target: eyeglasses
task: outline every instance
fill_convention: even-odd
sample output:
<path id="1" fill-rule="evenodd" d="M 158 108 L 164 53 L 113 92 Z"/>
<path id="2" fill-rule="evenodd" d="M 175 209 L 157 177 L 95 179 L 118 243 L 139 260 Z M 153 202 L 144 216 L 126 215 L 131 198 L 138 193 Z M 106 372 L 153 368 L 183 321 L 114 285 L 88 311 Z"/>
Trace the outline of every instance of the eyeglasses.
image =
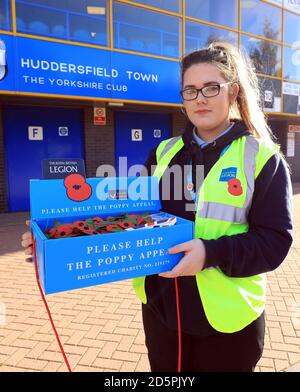
<path id="1" fill-rule="evenodd" d="M 232 82 L 228 82 L 220 84 L 215 84 L 203 87 L 199 89 L 195 88 L 187 88 L 183 90 L 179 91 L 182 97 L 185 101 L 189 101 L 197 99 L 199 92 L 206 98 L 214 97 L 218 95 L 219 95 L 221 87 L 231 83 Z"/>

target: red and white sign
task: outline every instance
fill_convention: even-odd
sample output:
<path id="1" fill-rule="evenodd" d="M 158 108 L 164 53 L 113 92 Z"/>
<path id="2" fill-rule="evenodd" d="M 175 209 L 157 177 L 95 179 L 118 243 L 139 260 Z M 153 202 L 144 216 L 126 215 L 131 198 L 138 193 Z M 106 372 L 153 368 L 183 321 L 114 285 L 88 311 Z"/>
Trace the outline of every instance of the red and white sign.
<path id="1" fill-rule="evenodd" d="M 300 132 L 300 125 L 289 125 L 288 128 L 288 132 Z"/>
<path id="2" fill-rule="evenodd" d="M 287 157 L 294 157 L 295 155 L 295 133 L 293 132 L 288 132 L 287 135 Z"/>
<path id="3" fill-rule="evenodd" d="M 102 107 L 94 107 L 94 125 L 106 125 L 106 109 Z"/>

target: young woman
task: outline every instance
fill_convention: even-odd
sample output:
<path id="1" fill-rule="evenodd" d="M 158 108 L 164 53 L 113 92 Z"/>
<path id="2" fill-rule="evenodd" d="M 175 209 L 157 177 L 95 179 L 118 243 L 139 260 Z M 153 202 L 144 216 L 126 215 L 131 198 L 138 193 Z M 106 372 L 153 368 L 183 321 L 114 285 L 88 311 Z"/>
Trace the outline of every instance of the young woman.
<path id="1" fill-rule="evenodd" d="M 195 239 L 178 245 L 168 251 L 173 253 L 184 252 L 184 256 L 172 271 L 134 279 L 133 286 L 142 303 L 143 320 L 151 371 L 253 371 L 263 352 L 265 328 L 265 317 L 264 313 L 266 280 L 265 273 L 278 267 L 287 254 L 292 242 L 291 201 L 292 195 L 289 171 L 277 145 L 272 140 L 271 133 L 260 106 L 260 97 L 257 80 L 250 60 L 230 44 L 219 42 L 185 56 L 182 61 L 182 95 L 185 111 L 189 121 L 185 133 L 180 137 L 172 138 L 162 142 L 150 153 L 146 165 L 149 174 L 152 166 L 160 182 L 162 210 L 195 222 Z M 32 254 L 30 233 L 24 233 L 22 242 L 26 254 Z M 171 176 L 165 181 L 168 169 L 181 168 L 182 176 Z M 164 185 L 170 181 L 171 186 L 166 193 L 171 197 L 164 198 Z M 196 181 L 199 173 L 204 168 L 204 182 Z M 178 198 L 178 188 L 181 192 Z"/>
<path id="2" fill-rule="evenodd" d="M 154 173 L 160 180 L 161 195 L 164 195 L 164 176 L 169 176 L 165 183 L 171 182 L 170 198 L 166 201 L 162 196 L 162 210 L 195 221 L 195 239 L 171 248 L 170 253 L 184 252 L 184 256 L 171 272 L 134 279 L 134 288 L 142 303 L 143 320 L 151 371 L 175 371 L 179 368 L 184 371 L 253 371 L 263 352 L 265 328 L 264 306 L 265 302 L 266 272 L 273 270 L 285 259 L 292 242 L 291 200 L 292 195 L 290 178 L 286 163 L 272 137 L 261 108 L 258 84 L 250 59 L 230 44 L 217 42 L 204 49 L 195 51 L 182 59 L 182 95 L 184 108 L 189 121 L 184 135 L 164 141 L 150 154 L 146 165 L 149 172 L 154 165 Z M 166 167 L 181 167 L 182 177 L 170 176 Z M 200 169 L 204 167 L 204 181 L 197 185 L 196 176 Z M 182 188 L 182 196 L 174 195 Z M 189 208 L 192 199 L 195 209 Z"/>

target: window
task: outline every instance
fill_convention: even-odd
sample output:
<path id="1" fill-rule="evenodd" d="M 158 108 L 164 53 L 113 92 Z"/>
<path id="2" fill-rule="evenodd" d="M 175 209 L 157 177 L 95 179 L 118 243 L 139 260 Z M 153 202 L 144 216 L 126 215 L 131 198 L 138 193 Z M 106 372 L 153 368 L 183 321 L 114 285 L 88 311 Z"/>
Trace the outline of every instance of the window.
<path id="1" fill-rule="evenodd" d="M 223 25 L 234 28 L 237 28 L 237 15 L 238 11 L 237 0 L 186 0 L 186 16 L 187 16 Z"/>
<path id="2" fill-rule="evenodd" d="M 300 84 L 293 83 L 287 82 L 283 82 L 283 112 L 287 113 L 296 114 L 300 115 L 300 104 L 299 100 L 300 90 Z"/>
<path id="3" fill-rule="evenodd" d="M 281 14 L 282 10 L 279 8 L 258 0 L 241 0 L 241 17 L 242 23 L 241 27 L 243 31 L 251 33 L 275 40 L 281 40 L 281 33 L 282 29 L 281 22 Z"/>
<path id="4" fill-rule="evenodd" d="M 180 54 L 179 47 L 179 35 L 180 25 L 179 18 L 161 14 L 157 12 L 151 11 L 119 3 L 114 3 L 113 11 L 114 29 L 113 33 L 114 39 L 114 47 L 124 49 L 140 52 L 147 53 L 169 57 L 178 58 Z"/>
<path id="5" fill-rule="evenodd" d="M 132 0 L 133 1 L 137 3 L 154 7 L 164 10 L 165 10 L 177 13 L 181 13 L 181 5 L 182 1 L 180 0 Z"/>
<path id="6" fill-rule="evenodd" d="M 12 29 L 11 24 L 11 12 L 10 3 L 12 3 L 8 0 L 0 0 L 0 30 L 10 30 Z"/>
<path id="7" fill-rule="evenodd" d="M 300 15 L 298 16 L 292 13 L 285 11 L 284 12 L 284 42 L 288 44 L 293 45 L 295 41 L 300 41 Z"/>
<path id="8" fill-rule="evenodd" d="M 245 36 L 241 36 L 241 45 L 246 51 L 249 56 L 252 60 L 254 64 L 256 72 L 272 76 L 281 76 L 281 46 L 265 40 L 260 39 L 253 37 Z"/>
<path id="9" fill-rule="evenodd" d="M 212 41 L 219 40 L 226 41 L 231 43 L 237 46 L 237 34 L 233 32 L 219 28 L 214 27 L 203 24 L 198 22 L 186 21 L 186 54 L 198 49 L 208 46 Z"/>
<path id="10" fill-rule="evenodd" d="M 108 38 L 107 37 L 107 7 L 106 0 L 83 0 L 79 1 L 63 0 L 16 0 L 17 26 L 17 31 L 25 33 L 76 41 L 101 45 L 107 45 Z"/>
<path id="11" fill-rule="evenodd" d="M 284 78 L 293 80 L 300 81 L 300 46 L 299 46 L 294 49 L 288 47 L 284 47 L 284 71 L 283 76 Z"/>
<path id="12" fill-rule="evenodd" d="M 264 78 L 259 76 L 258 78 L 260 90 L 261 97 L 261 101 L 263 106 L 263 110 L 267 112 L 281 112 L 281 81 L 276 79 Z"/>

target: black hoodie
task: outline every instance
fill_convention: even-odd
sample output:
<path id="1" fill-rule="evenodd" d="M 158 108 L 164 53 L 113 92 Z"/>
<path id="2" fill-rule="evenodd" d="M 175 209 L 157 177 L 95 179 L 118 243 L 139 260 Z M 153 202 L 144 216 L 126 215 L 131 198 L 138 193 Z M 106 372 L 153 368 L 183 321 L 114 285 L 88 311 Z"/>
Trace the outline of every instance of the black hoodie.
<path id="1" fill-rule="evenodd" d="M 205 267 L 218 266 L 227 276 L 236 277 L 245 277 L 275 270 L 285 258 L 292 243 L 292 191 L 289 172 L 286 163 L 280 155 L 276 154 L 269 159 L 256 179 L 254 192 L 251 207 L 248 214 L 249 232 L 231 236 L 224 236 L 214 240 L 203 240 L 206 251 L 206 258 Z M 169 167 L 173 165 L 186 166 L 192 161 L 194 165 L 204 165 L 204 178 L 216 162 L 224 148 L 236 139 L 249 134 L 245 123 L 241 121 L 235 121 L 234 125 L 228 132 L 201 148 L 196 143 L 193 136 L 193 125 L 189 123 L 183 136 L 184 146 L 170 162 Z M 209 324 L 205 316 L 203 308 L 197 287 L 195 277 L 178 277 L 182 331 L 199 336 L 207 336 L 216 332 Z M 145 285 L 148 302 L 145 306 L 155 312 L 164 324 L 173 330 L 177 330 L 177 322 L 174 279 L 163 278 L 156 275 L 147 276 Z M 187 178 L 171 177 L 169 200 L 161 200 L 162 210 L 186 219 L 194 221 L 195 216 L 193 211 L 186 211 L 186 203 L 190 203 L 191 199 L 186 197 Z M 153 168 L 156 164 L 156 147 L 150 153 L 145 165 L 149 174 L 153 172 Z M 183 194 L 180 199 L 174 189 L 181 189 Z M 195 172 L 193 172 L 193 179 L 195 184 Z M 160 181 L 160 193 L 162 181 Z"/>

